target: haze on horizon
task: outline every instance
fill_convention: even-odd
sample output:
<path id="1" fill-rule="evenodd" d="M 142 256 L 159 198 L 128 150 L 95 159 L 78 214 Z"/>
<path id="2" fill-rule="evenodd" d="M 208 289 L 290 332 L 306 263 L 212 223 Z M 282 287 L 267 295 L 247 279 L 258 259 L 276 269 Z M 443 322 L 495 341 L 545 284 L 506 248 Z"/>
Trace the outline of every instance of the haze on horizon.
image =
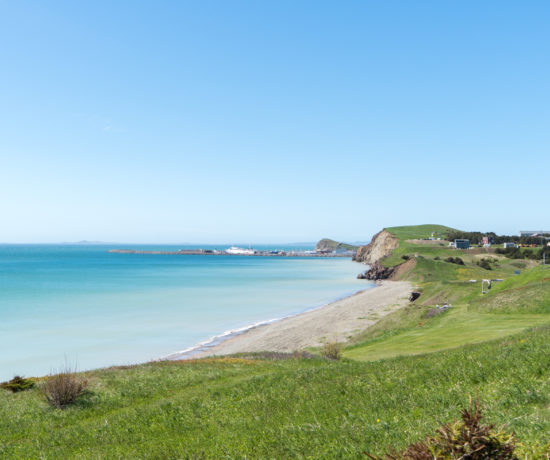
<path id="1" fill-rule="evenodd" d="M 286 242 L 315 241 L 325 236 L 347 242 L 365 241 L 383 226 L 437 223 L 464 229 L 516 234 L 520 229 L 549 229 L 548 203 L 550 75 L 550 3 L 542 1 L 388 2 L 361 1 L 339 2 L 115 2 L 0 2 L 0 104 L 0 188 L 1 242 L 54 242 L 83 240 L 154 243 Z"/>

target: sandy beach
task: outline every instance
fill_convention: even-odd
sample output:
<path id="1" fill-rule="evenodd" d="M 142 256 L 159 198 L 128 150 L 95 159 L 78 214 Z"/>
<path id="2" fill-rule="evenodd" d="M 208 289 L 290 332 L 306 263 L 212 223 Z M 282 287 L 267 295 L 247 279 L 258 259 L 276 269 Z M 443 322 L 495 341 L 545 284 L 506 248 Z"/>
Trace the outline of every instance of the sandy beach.
<path id="1" fill-rule="evenodd" d="M 277 322 L 256 327 L 234 336 L 220 343 L 193 353 L 192 358 L 224 355 L 243 352 L 268 351 L 291 352 L 312 346 L 321 346 L 326 340 L 346 341 L 353 335 L 373 324 L 386 315 L 402 307 L 408 303 L 408 297 L 412 289 L 411 283 L 403 281 L 380 281 L 378 286 L 337 301 L 315 310 L 296 315 Z M 185 354 L 180 355 L 174 354 L 167 359 L 180 359 L 189 356 Z"/>

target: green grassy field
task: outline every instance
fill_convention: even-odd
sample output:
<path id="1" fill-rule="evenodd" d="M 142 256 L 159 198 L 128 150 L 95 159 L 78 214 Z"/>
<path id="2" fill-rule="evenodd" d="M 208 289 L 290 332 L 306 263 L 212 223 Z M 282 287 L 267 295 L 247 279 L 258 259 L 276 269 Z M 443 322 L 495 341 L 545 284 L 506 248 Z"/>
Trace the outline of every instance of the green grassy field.
<path id="1" fill-rule="evenodd" d="M 73 405 L 61 411 L 48 405 L 41 391 L 42 380 L 32 389 L 18 394 L 0 390 L 0 458 L 85 459 L 148 458 L 154 459 L 213 458 L 235 459 L 256 458 L 365 458 L 365 453 L 382 454 L 390 448 L 401 449 L 431 433 L 442 424 L 457 419 L 471 396 L 481 400 L 488 421 L 514 432 L 519 441 L 518 458 L 541 459 L 550 451 L 550 267 L 521 265 L 521 275 L 514 274 L 519 262 L 488 253 L 448 249 L 437 242 L 414 244 L 404 240 L 428 238 L 434 230 L 443 237 L 447 226 L 418 226 L 387 229 L 400 239 L 400 248 L 382 263 L 394 265 L 403 261 L 403 254 L 415 258 L 416 267 L 402 276 L 423 291 L 419 300 L 389 315 L 353 338 L 341 361 L 287 356 L 271 359 L 262 354 L 185 362 L 156 363 L 82 373 L 89 382 L 88 392 Z M 480 279 L 502 278 L 487 295 L 480 294 Z M 450 302 L 454 307 L 432 317 L 436 304 Z M 476 262 L 485 257 L 494 257 L 489 271 L 478 266 Z M 464 266 L 443 261 L 450 256 L 463 258 Z"/>
<path id="2" fill-rule="evenodd" d="M 469 343 L 476 343 L 520 332 L 529 327 L 543 323 L 550 322 L 550 318 L 546 315 L 526 314 L 528 315 L 514 314 L 496 316 L 479 314 L 471 315 L 465 306 L 458 306 L 432 319 L 429 323 L 421 322 L 396 334 L 349 348 L 345 350 L 345 356 L 352 359 L 365 360 L 374 360 L 397 356 L 419 354 L 443 350 L 460 346 Z"/>
<path id="3" fill-rule="evenodd" d="M 508 338 L 437 353 L 365 363 L 351 360 L 332 362 L 321 359 L 298 359 L 278 360 L 230 358 L 189 363 L 151 364 L 122 369 L 108 369 L 85 373 L 90 382 L 90 392 L 75 405 L 64 410 L 56 410 L 48 406 L 38 388 L 20 393 L 0 392 L 0 458 L 94 458 L 365 458 L 362 452 L 381 453 L 389 447 L 401 448 L 431 432 L 442 423 L 458 418 L 458 410 L 466 405 L 469 397 L 479 395 L 489 421 L 506 425 L 523 443 L 522 452 L 534 459 L 548 448 L 550 428 L 550 328 L 545 327 Z"/>
<path id="4" fill-rule="evenodd" d="M 432 233 L 435 238 L 439 237 L 444 238 L 449 230 L 455 230 L 453 228 L 441 225 L 433 224 L 424 224 L 426 225 L 406 226 L 390 227 L 385 229 L 403 241 L 409 239 L 423 239 L 432 237 Z"/>

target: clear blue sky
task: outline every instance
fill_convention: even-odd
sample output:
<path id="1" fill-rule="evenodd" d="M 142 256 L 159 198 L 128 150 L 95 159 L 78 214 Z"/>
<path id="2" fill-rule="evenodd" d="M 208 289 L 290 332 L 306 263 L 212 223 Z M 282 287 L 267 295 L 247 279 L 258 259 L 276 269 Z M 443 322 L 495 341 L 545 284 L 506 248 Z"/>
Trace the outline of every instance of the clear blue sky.
<path id="1" fill-rule="evenodd" d="M 521 229 L 550 228 L 550 1 L 273 1 L 131 1 L 0 1 L 0 242 L 52 242 L 84 239 L 127 242 L 275 242 L 314 241 L 324 236 L 347 241 L 366 240 L 381 227 L 404 224 L 441 223 L 465 229 L 514 233 Z"/>

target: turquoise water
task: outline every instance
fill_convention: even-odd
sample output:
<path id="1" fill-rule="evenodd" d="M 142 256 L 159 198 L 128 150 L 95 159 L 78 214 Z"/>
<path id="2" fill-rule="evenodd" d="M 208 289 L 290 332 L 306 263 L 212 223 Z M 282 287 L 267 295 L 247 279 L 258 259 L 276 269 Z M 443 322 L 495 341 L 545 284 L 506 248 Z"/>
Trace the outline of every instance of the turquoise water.
<path id="1" fill-rule="evenodd" d="M 347 259 L 310 259 L 233 256 L 203 256 L 112 254 L 106 252 L 111 246 L 52 245 L 0 245 L 0 379 L 12 378 L 16 373 L 29 376 L 46 374 L 62 366 L 66 360 L 77 365 L 80 370 L 106 366 L 143 362 L 186 349 L 213 336 L 258 322 L 286 316 L 328 303 L 333 300 L 373 285 L 354 278 L 363 267 Z M 182 247 L 151 247 L 147 248 L 174 250 Z"/>

